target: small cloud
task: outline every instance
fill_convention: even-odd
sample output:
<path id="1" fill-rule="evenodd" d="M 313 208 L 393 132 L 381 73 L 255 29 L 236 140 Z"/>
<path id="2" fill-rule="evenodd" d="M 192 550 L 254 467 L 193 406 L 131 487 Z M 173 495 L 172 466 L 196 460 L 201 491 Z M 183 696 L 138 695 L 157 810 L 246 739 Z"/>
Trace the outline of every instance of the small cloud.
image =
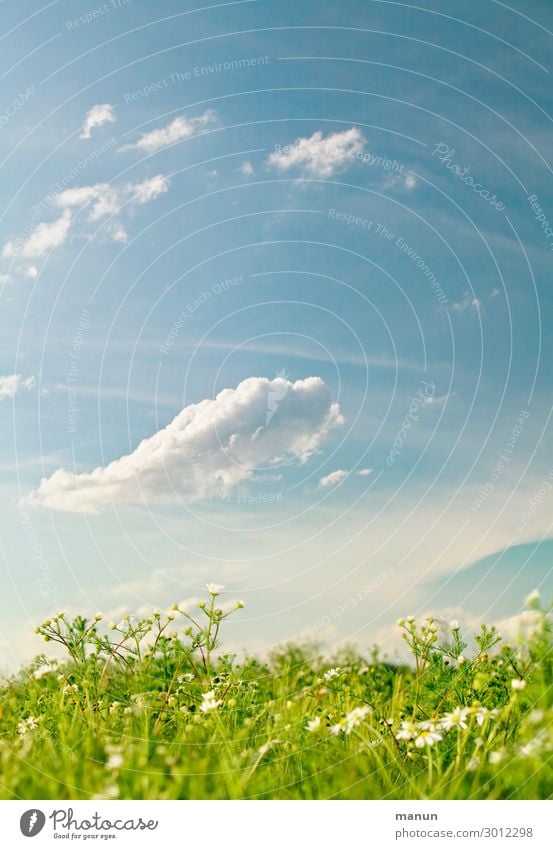
<path id="1" fill-rule="evenodd" d="M 216 113 L 212 110 L 208 110 L 202 115 L 189 119 L 182 117 L 178 117 L 165 127 L 155 129 L 142 135 L 136 143 L 126 145 L 119 148 L 119 152 L 135 149 L 142 150 L 148 153 L 152 153 L 194 135 L 216 119 Z"/>
<path id="2" fill-rule="evenodd" d="M 490 294 L 490 297 L 493 298 L 497 297 L 500 293 L 498 289 L 497 288 L 493 288 Z"/>
<path id="3" fill-rule="evenodd" d="M 250 177 L 254 176 L 255 171 L 253 166 L 250 161 L 246 161 L 241 164 L 240 173 L 245 177 Z"/>
<path id="4" fill-rule="evenodd" d="M 482 303 L 480 299 L 469 293 L 465 292 L 462 300 L 451 304 L 450 310 L 454 312 L 464 312 L 470 309 L 480 310 Z"/>
<path id="5" fill-rule="evenodd" d="M 332 133 L 324 137 L 322 131 L 317 131 L 310 137 L 298 138 L 293 144 L 286 146 L 279 146 L 267 159 L 268 164 L 283 172 L 293 168 L 301 168 L 304 173 L 320 177 L 331 177 L 338 171 L 343 169 L 353 160 L 360 157 L 363 152 L 365 141 L 363 134 L 356 126 L 341 132 Z"/>
<path id="6" fill-rule="evenodd" d="M 319 482 L 319 488 L 328 488 L 333 487 L 339 484 L 347 477 L 349 473 L 344 470 L 336 470 L 321 478 Z"/>
<path id="7" fill-rule="evenodd" d="M 21 389 L 32 390 L 36 385 L 36 380 L 34 376 L 26 378 L 19 374 L 11 374 L 13 375 L 0 376 L 0 401 L 15 397 L 15 396 Z"/>
<path id="8" fill-rule="evenodd" d="M 92 130 L 106 123 L 115 123 L 116 119 L 114 113 L 114 107 L 109 104 L 99 104 L 94 106 L 87 112 L 80 136 L 81 139 L 90 139 Z"/>
<path id="9" fill-rule="evenodd" d="M 358 470 L 356 474 L 359 476 L 364 477 L 371 475 L 374 470 L 370 468 L 364 468 L 360 470 Z"/>
<path id="10" fill-rule="evenodd" d="M 137 184 L 129 184 L 128 189 L 131 195 L 131 201 L 143 205 L 155 199 L 161 194 L 167 192 L 169 187 L 169 181 L 167 177 L 162 175 L 158 175 Z"/>
<path id="11" fill-rule="evenodd" d="M 36 279 L 38 276 L 38 272 L 39 274 L 37 267 L 33 265 L 29 265 L 31 266 L 27 266 L 24 270 L 24 276 L 29 279 Z"/>
<path id="12" fill-rule="evenodd" d="M 408 173 L 405 177 L 404 182 L 405 188 L 410 189 L 415 188 L 418 184 L 416 178 L 412 173 Z"/>
<path id="13" fill-rule="evenodd" d="M 5 243 L 2 253 L 3 258 L 8 259 L 19 257 L 31 259 L 44 256 L 52 249 L 64 243 L 68 236 L 71 223 L 71 214 L 67 209 L 61 217 L 50 223 L 42 223 L 37 226 L 26 239 L 20 242 L 11 240 Z"/>

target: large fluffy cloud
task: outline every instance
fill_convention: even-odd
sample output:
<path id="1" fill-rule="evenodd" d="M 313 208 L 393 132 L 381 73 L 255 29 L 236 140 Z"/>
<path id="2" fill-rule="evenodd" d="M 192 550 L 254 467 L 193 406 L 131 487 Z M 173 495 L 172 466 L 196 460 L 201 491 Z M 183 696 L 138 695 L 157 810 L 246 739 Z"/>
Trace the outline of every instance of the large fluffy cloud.
<path id="1" fill-rule="evenodd" d="M 164 127 L 158 128 L 142 135 L 136 143 L 123 146 L 119 152 L 133 149 L 143 150 L 147 153 L 153 153 L 165 147 L 192 136 L 215 120 L 216 114 L 213 110 L 209 110 L 197 117 L 188 119 L 183 117 L 178 117 Z"/>
<path id="2" fill-rule="evenodd" d="M 293 383 L 281 377 L 272 379 L 253 377 L 242 382 L 234 389 L 224 389 L 215 398 L 185 407 L 168 426 L 141 442 L 133 452 L 89 473 L 75 474 L 59 468 L 50 478 L 42 480 L 37 490 L 26 498 L 27 503 L 64 511 L 97 513 L 111 502 L 122 504 L 176 500 L 192 501 L 213 497 L 226 497 L 240 484 L 251 479 L 255 469 L 274 465 L 286 459 L 302 463 L 318 450 L 330 430 L 343 422 L 338 404 L 332 403 L 328 388 L 320 377 L 310 377 Z M 266 426 L 268 406 L 277 395 L 280 399 L 278 407 Z"/>
<path id="3" fill-rule="evenodd" d="M 308 137 L 298 138 L 293 144 L 286 146 L 278 146 L 275 151 L 268 157 L 268 164 L 282 171 L 286 171 L 292 168 L 300 168 L 307 174 L 324 178 L 330 177 L 349 164 L 353 159 L 362 156 L 365 142 L 362 132 L 356 126 L 346 130 L 329 134 L 325 137 L 321 130 Z"/>

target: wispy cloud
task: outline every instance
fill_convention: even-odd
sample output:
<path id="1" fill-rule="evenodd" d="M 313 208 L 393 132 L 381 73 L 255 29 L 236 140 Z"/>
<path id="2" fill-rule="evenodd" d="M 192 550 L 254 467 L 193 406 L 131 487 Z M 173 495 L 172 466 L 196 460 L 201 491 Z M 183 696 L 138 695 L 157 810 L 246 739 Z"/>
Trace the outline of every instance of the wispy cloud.
<path id="1" fill-rule="evenodd" d="M 198 117 L 189 119 L 182 117 L 178 117 L 164 127 L 155 129 L 142 135 L 136 143 L 125 145 L 119 148 L 119 152 L 136 149 L 145 151 L 147 153 L 152 153 L 194 135 L 216 120 L 216 113 L 212 110 L 208 110 Z"/>
<path id="2" fill-rule="evenodd" d="M 346 470 L 338 469 L 321 478 L 319 482 L 319 488 L 330 488 L 335 486 L 342 482 L 349 474 Z"/>
<path id="3" fill-rule="evenodd" d="M 256 468 L 272 466 L 284 459 L 304 463 L 318 450 L 332 429 L 344 422 L 339 406 L 331 401 L 329 391 L 321 377 L 311 377 L 288 384 L 278 410 L 266 427 L 265 422 L 269 400 L 275 382 L 265 378 L 251 377 L 232 389 L 225 389 L 215 398 L 185 407 L 168 426 L 143 441 L 133 452 L 89 473 L 77 474 L 59 468 L 51 477 L 42 480 L 37 490 L 25 500 L 30 504 L 63 511 L 97 513 L 111 503 L 118 504 L 185 501 L 227 496 L 242 483 L 250 480 Z"/>
<path id="4" fill-rule="evenodd" d="M 81 139 L 90 139 L 92 130 L 107 123 L 115 123 L 116 119 L 114 112 L 114 107 L 110 104 L 99 104 L 95 105 L 87 112 L 80 136 Z"/>
<path id="5" fill-rule="evenodd" d="M 71 224 L 71 214 L 67 209 L 61 217 L 49 223 L 41 223 L 37 225 L 27 238 L 19 242 L 11 240 L 5 243 L 2 252 L 2 258 L 9 259 L 19 257 L 27 259 L 35 259 L 45 256 L 48 252 L 64 243 L 68 237 Z"/>
<path id="6" fill-rule="evenodd" d="M 32 376 L 25 378 L 20 374 L 11 374 L 13 375 L 0 376 L 0 401 L 15 397 L 15 396 L 21 389 L 30 390 L 36 386 L 36 380 L 34 376 Z"/>

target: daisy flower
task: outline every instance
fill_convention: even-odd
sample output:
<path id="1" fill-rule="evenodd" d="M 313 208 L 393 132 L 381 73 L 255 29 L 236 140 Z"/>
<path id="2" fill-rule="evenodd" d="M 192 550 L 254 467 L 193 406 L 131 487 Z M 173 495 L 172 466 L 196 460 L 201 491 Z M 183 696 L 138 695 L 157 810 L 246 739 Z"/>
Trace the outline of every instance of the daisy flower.
<path id="1" fill-rule="evenodd" d="M 445 714 L 439 722 L 439 727 L 447 731 L 451 730 L 455 728 L 463 730 L 467 728 L 468 708 L 457 707 L 452 711 Z"/>
<path id="2" fill-rule="evenodd" d="M 321 727 L 321 720 L 320 716 L 316 716 L 313 720 L 308 720 L 306 730 L 312 733 L 318 731 Z"/>
<path id="3" fill-rule="evenodd" d="M 423 748 L 426 746 L 432 747 L 435 743 L 442 741 L 442 735 L 436 729 L 426 728 L 425 729 L 421 729 L 418 735 L 415 739 L 415 746 L 418 748 Z"/>
<path id="4" fill-rule="evenodd" d="M 216 700 L 214 691 L 210 691 L 202 694 L 202 703 L 200 706 L 200 710 L 205 713 L 211 712 L 217 709 L 222 704 L 221 700 Z"/>
<path id="5" fill-rule="evenodd" d="M 206 586 L 207 590 L 212 596 L 216 596 L 220 594 L 224 590 L 225 586 L 217 583 L 208 583 Z"/>
<path id="6" fill-rule="evenodd" d="M 395 736 L 399 740 L 411 740 L 415 738 L 418 734 L 418 728 L 415 722 L 409 721 L 403 721 L 400 725 L 399 729 Z"/>

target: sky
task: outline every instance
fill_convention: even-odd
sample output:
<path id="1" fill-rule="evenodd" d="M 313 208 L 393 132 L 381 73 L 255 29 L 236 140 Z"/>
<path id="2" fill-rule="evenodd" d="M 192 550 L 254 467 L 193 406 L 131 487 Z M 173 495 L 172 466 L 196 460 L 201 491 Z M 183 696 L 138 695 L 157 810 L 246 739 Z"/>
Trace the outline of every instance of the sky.
<path id="1" fill-rule="evenodd" d="M 547 0 L 467 2 L 347 0 L 339 4 L 253 0 L 199 6 L 188 2 L 28 2 L 24 7 L 9 0 L 0 9 L 0 174 L 3 201 L 0 216 L 0 559 L 2 571 L 0 666 L 13 669 L 43 649 L 33 629 L 57 610 L 115 618 L 203 598 L 208 580 L 225 584 L 224 603 L 242 598 L 246 607 L 228 624 L 227 647 L 264 653 L 283 641 L 310 639 L 335 649 L 349 643 L 397 648 L 395 619 L 408 614 L 458 618 L 469 630 L 485 620 L 511 629 L 521 622 L 525 596 L 536 588 L 551 598 L 553 476 L 551 377 L 553 174 L 550 158 L 553 13 Z"/>

